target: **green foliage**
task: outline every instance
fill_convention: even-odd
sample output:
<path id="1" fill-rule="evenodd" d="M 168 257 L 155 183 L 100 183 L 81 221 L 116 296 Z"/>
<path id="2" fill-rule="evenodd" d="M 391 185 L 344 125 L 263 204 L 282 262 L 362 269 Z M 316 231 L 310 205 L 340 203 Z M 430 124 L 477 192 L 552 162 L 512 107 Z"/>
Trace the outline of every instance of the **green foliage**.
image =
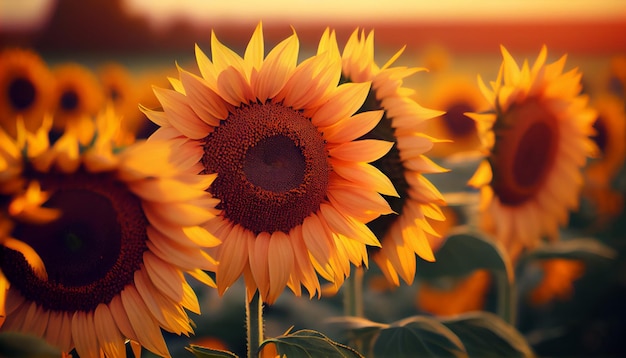
<path id="1" fill-rule="evenodd" d="M 380 357 L 467 357 L 466 351 L 460 339 L 449 329 L 436 319 L 424 316 L 415 316 L 399 321 L 380 331 L 373 344 L 373 357 Z"/>
<path id="2" fill-rule="evenodd" d="M 190 345 L 192 346 L 185 348 L 189 351 L 197 358 L 237 358 L 238 356 L 232 352 L 204 347 L 196 345 Z"/>
<path id="3" fill-rule="evenodd" d="M 445 319 L 441 322 L 457 335 L 461 340 L 466 349 L 468 355 L 472 357 L 530 357 L 535 356 L 526 340 L 515 328 L 505 322 L 497 316 L 488 312 L 472 312 L 450 319 Z"/>
<path id="4" fill-rule="evenodd" d="M 591 264 L 596 263 L 600 263 L 610 261 L 617 257 L 617 251 L 594 238 L 575 238 L 558 241 L 541 246 L 533 250 L 520 259 L 520 266 L 532 260 L 549 259 L 557 259 L 555 258 L 581 260 Z"/>
<path id="5" fill-rule="evenodd" d="M 437 252 L 436 257 L 437 261 L 431 263 L 422 260 L 418 262 L 417 276 L 427 279 L 432 279 L 444 276 L 451 276 L 456 277 L 466 275 L 477 269 L 485 269 L 497 273 L 504 273 L 511 282 L 513 279 L 513 273 L 511 261 L 503 248 L 496 242 L 486 237 L 480 232 L 472 231 L 465 227 L 460 227 L 449 235 L 443 245 Z"/>
<path id="6" fill-rule="evenodd" d="M 312 358 L 316 357 L 339 358 L 363 358 L 358 352 L 349 347 L 333 341 L 324 335 L 314 330 L 302 330 L 291 333 L 288 333 L 279 337 L 266 339 L 261 345 L 260 350 L 267 344 L 274 344 L 278 354 L 281 357 L 285 356 L 290 357 L 308 357 Z"/>
<path id="7" fill-rule="evenodd" d="M 31 335 L 13 332 L 4 332 L 0 334 L 0 357 L 9 358 L 57 358 L 61 356 L 61 351 L 58 349 L 48 344 L 45 340 Z"/>

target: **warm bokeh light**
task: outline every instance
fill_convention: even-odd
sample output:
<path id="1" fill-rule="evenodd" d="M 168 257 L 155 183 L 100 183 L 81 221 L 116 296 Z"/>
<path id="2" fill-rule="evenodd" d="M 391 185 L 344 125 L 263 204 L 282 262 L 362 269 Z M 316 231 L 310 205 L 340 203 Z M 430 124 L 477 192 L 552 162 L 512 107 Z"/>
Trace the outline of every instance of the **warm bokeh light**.
<path id="1" fill-rule="evenodd" d="M 147 14 L 158 23 L 167 22 L 178 17 L 184 17 L 199 23 L 210 21 L 222 22 L 235 21 L 239 22 L 258 21 L 259 18 L 267 20 L 313 21 L 320 20 L 328 21 L 347 20 L 353 21 L 373 19 L 382 20 L 389 19 L 409 21 L 469 21 L 554 20 L 626 19 L 626 11 L 622 0 L 555 0 L 551 1 L 533 0 L 484 0 L 476 2 L 470 2 L 462 0 L 423 1 L 417 2 L 401 0 L 380 1 L 376 0 L 322 0 L 318 1 L 296 0 L 274 0 L 270 1 L 242 0 L 238 1 L 168 0 L 155 2 L 150 0 L 126 0 L 128 9 L 135 12 Z"/>

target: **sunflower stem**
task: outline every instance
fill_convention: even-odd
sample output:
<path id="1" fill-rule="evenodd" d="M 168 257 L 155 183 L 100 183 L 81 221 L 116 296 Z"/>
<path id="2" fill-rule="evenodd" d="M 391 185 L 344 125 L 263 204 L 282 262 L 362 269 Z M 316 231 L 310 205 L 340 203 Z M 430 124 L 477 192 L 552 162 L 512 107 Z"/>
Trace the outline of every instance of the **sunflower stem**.
<path id="1" fill-rule="evenodd" d="M 252 298 L 248 298 L 249 293 L 246 293 L 246 317 L 247 339 L 248 348 L 247 353 L 248 358 L 257 358 L 259 353 L 259 348 L 263 340 L 263 312 L 262 301 L 258 289 L 254 294 Z"/>
<path id="2" fill-rule="evenodd" d="M 363 302 L 363 281 L 364 271 L 362 267 L 356 267 L 352 276 L 348 276 L 344 284 L 344 314 L 347 316 L 360 317 L 364 317 Z"/>
<path id="3" fill-rule="evenodd" d="M 510 282 L 506 272 L 499 272 L 495 274 L 497 282 L 496 281 L 497 291 L 497 313 L 504 321 L 513 326 L 516 324 L 516 299 L 515 284 L 514 282 Z"/>

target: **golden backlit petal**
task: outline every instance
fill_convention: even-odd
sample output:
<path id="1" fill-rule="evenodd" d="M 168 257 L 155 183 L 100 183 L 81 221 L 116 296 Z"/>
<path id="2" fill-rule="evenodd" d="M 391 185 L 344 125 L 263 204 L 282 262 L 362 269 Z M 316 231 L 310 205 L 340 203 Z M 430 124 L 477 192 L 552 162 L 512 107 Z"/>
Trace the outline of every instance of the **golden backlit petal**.
<path id="1" fill-rule="evenodd" d="M 391 260 L 398 272 L 400 276 L 408 285 L 412 285 L 415 276 L 416 266 L 416 262 L 415 253 L 408 247 L 404 245 L 399 245 L 390 247 L 388 251 L 390 256 L 398 261 Z"/>
<path id="2" fill-rule="evenodd" d="M 547 46 L 544 44 L 541 49 L 531 69 L 531 76 L 536 76 L 544 65 L 547 58 Z"/>
<path id="3" fill-rule="evenodd" d="M 363 222 L 368 222 L 374 219 L 380 215 L 385 215 L 394 213 L 389 204 L 382 196 L 374 193 L 369 193 L 365 191 L 358 185 L 333 185 L 329 187 L 327 194 L 330 202 L 342 212 L 358 219 Z"/>
<path id="4" fill-rule="evenodd" d="M 258 288 L 259 292 L 262 297 L 267 297 L 269 294 L 270 285 L 269 276 L 269 256 L 270 234 L 266 232 L 262 232 L 255 237 L 250 235 L 248 238 L 248 253 L 250 265 L 250 270 Z"/>
<path id="5" fill-rule="evenodd" d="M 124 355 L 126 351 L 125 348 L 124 338 L 119 330 L 111 312 L 106 304 L 101 303 L 96 308 L 94 312 L 94 324 L 95 332 L 102 350 L 107 357 L 120 357 Z"/>
<path id="6" fill-rule="evenodd" d="M 431 219 L 438 221 L 443 221 L 445 220 L 445 216 L 441 208 L 437 205 L 433 203 L 419 203 L 419 206 L 424 215 L 425 216 Z"/>
<path id="7" fill-rule="evenodd" d="M 562 74 L 567 59 L 567 55 L 565 54 L 555 62 L 548 64 L 543 67 L 544 73 L 544 80 L 551 80 L 556 78 Z"/>
<path id="8" fill-rule="evenodd" d="M 430 174 L 431 173 L 441 173 L 451 171 L 447 169 L 440 166 L 425 155 L 421 155 L 403 160 L 403 165 L 406 170 L 416 171 L 422 173 Z"/>
<path id="9" fill-rule="evenodd" d="M 302 226 L 302 238 L 309 252 L 315 260 L 320 266 L 318 270 L 326 273 L 326 277 L 334 275 L 334 270 L 328 265 L 332 251 L 334 247 L 331 243 L 329 233 L 325 230 L 316 214 L 313 214 L 304 219 Z"/>
<path id="10" fill-rule="evenodd" d="M 378 169 L 372 165 L 366 163 L 354 162 L 348 162 L 340 161 L 331 157 L 329 160 L 333 167 L 333 169 L 338 175 L 352 183 L 357 184 L 385 195 L 398 197 L 399 195 L 388 177 Z"/>
<path id="11" fill-rule="evenodd" d="M 45 335 L 44 337 L 46 341 L 52 345 L 57 347 L 63 351 L 67 351 L 70 349 L 71 333 L 71 320 L 68 319 L 68 313 L 64 312 L 51 311 L 49 317 Z M 66 342 L 62 342 L 62 338 L 63 336 L 67 337 Z M 64 325 L 64 320 L 70 323 Z M 64 333 L 67 329 L 68 333 Z"/>
<path id="12" fill-rule="evenodd" d="M 409 184 L 410 188 L 409 190 L 411 197 L 421 202 L 431 202 L 443 205 L 445 204 L 445 200 L 437 188 L 426 178 L 422 175 L 415 173 L 405 173 L 405 178 Z"/>
<path id="13" fill-rule="evenodd" d="M 217 237 L 204 228 L 197 226 L 191 226 L 189 227 L 182 227 L 182 236 L 177 230 L 173 232 L 169 232 L 168 236 L 185 244 L 190 241 L 199 246 L 208 248 L 217 246 L 221 244 L 221 240 Z M 163 230 L 163 228 L 159 226 L 159 230 Z M 209 260 L 213 263 L 213 258 Z"/>
<path id="14" fill-rule="evenodd" d="M 210 287 L 216 288 L 217 287 L 215 282 L 212 277 L 205 272 L 200 269 L 194 269 L 196 270 L 186 272 L 188 273 L 188 274 L 198 281 Z M 212 272 L 215 272 L 217 268 L 216 267 L 211 269 Z"/>
<path id="15" fill-rule="evenodd" d="M 413 128 L 426 120 L 439 117 L 446 113 L 444 111 L 431 109 L 423 107 L 412 99 L 394 96 L 385 99 L 385 107 L 387 111 L 387 117 L 392 119 L 392 126 L 395 128 Z"/>
<path id="16" fill-rule="evenodd" d="M 398 150 L 402 153 L 402 156 L 407 158 L 414 157 L 421 155 L 433 148 L 433 141 L 428 136 L 415 134 L 417 135 L 402 137 L 398 139 L 397 146 Z"/>
<path id="17" fill-rule="evenodd" d="M 503 76 L 505 84 L 518 84 L 520 80 L 520 70 L 515 60 L 511 55 L 502 44 L 500 47 L 503 58 L 503 62 L 502 67 L 503 65 L 504 71 Z"/>
<path id="18" fill-rule="evenodd" d="M 115 295 L 109 304 L 109 309 L 114 320 L 118 328 L 124 337 L 133 341 L 137 341 L 138 339 L 136 334 L 127 314 L 122 302 L 122 299 L 120 295 Z"/>
<path id="19" fill-rule="evenodd" d="M 391 142 L 388 142 L 380 140 L 368 139 L 363 140 L 348 142 L 333 146 L 329 150 L 330 156 L 346 161 L 351 161 L 372 162 L 379 159 L 389 151 L 395 143 Z"/>
<path id="20" fill-rule="evenodd" d="M 338 61 L 330 61 L 328 53 L 319 55 L 308 58 L 298 65 L 287 81 L 284 87 L 275 97 L 275 101 L 283 101 L 285 106 L 289 106 L 295 109 L 305 109 L 319 106 L 326 100 L 328 96 L 336 86 L 341 74 L 341 69 Z"/>
<path id="21" fill-rule="evenodd" d="M 76 311 L 72 318 L 72 335 L 76 350 L 80 357 L 89 358 L 100 358 L 100 350 L 93 320 L 93 314 L 90 312 Z"/>
<path id="22" fill-rule="evenodd" d="M 2 327 L 6 318 L 7 314 L 5 306 L 6 306 L 6 302 L 7 292 L 9 288 L 10 284 L 1 270 L 0 271 L 0 328 Z"/>
<path id="23" fill-rule="evenodd" d="M 297 64 L 299 48 L 299 42 L 297 36 L 294 31 L 294 34 L 281 42 L 272 49 L 267 56 L 260 69 L 258 76 L 255 80 L 254 89 L 257 98 L 260 102 L 264 102 L 268 99 L 272 98 L 278 94 L 280 90 L 284 87 L 289 77 L 295 69 Z"/>
<path id="24" fill-rule="evenodd" d="M 337 87 L 330 100 L 319 108 L 311 118 L 312 123 L 318 127 L 326 127 L 331 126 L 355 113 L 363 104 L 370 90 L 371 82 L 364 82 L 362 83 L 345 83 Z"/>
<path id="25" fill-rule="evenodd" d="M 488 160 L 484 160 L 480 162 L 480 163 L 476 171 L 472 177 L 468 182 L 468 185 L 475 188 L 479 188 L 490 183 L 491 183 L 493 175 L 491 165 Z"/>
<path id="26" fill-rule="evenodd" d="M 147 226 L 147 233 L 150 240 L 147 243 L 150 250 L 156 255 L 167 261 L 172 263 L 181 268 L 188 270 L 192 270 L 196 268 L 207 269 L 213 268 L 215 261 L 205 251 L 197 247 L 190 248 L 182 245 L 175 241 L 171 240 L 151 226 Z"/>
<path id="27" fill-rule="evenodd" d="M 181 301 L 183 296 L 183 290 L 181 282 L 184 280 L 182 273 L 170 263 L 160 258 L 150 251 L 146 251 L 143 256 L 143 259 L 146 270 L 154 286 L 175 302 Z M 122 332 L 126 334 L 123 329 Z"/>
<path id="28" fill-rule="evenodd" d="M 21 304 L 15 308 L 12 312 L 8 314 L 2 327 L 3 331 L 14 331 L 21 332 L 25 317 L 32 302 L 26 302 Z"/>
<path id="29" fill-rule="evenodd" d="M 406 45 L 405 45 L 393 55 L 381 68 L 381 70 L 385 70 L 389 68 L 402 54 L 406 48 Z"/>
<path id="30" fill-rule="evenodd" d="M 344 215 L 338 211 L 333 206 L 323 203 L 320 206 L 320 216 L 329 226 L 334 232 L 338 233 L 362 243 L 366 245 L 380 247 L 380 243 L 378 239 L 364 223 L 358 222 L 352 218 Z"/>
<path id="31" fill-rule="evenodd" d="M 204 190 L 194 187 L 189 186 L 178 180 L 167 178 L 152 178 L 142 181 L 136 181 L 128 183 L 129 189 L 143 199 L 146 200 L 159 203 L 167 203 L 183 201 L 209 196 Z M 210 186 L 211 180 L 207 180 Z"/>
<path id="32" fill-rule="evenodd" d="M 188 281 L 182 280 L 183 288 L 183 294 L 182 303 L 183 307 L 192 312 L 199 315 L 200 313 L 200 307 L 198 299 L 193 288 L 186 282 Z"/>
<path id="33" fill-rule="evenodd" d="M 164 110 L 168 117 L 169 123 L 186 136 L 192 139 L 200 139 L 206 137 L 212 128 L 200 119 L 189 105 L 188 101 L 184 95 L 173 90 L 165 89 L 157 87 L 153 87 L 154 94 L 162 105 Z"/>
<path id="34" fill-rule="evenodd" d="M 157 288 L 152 283 L 145 270 L 139 270 L 135 272 L 135 283 L 138 291 L 141 295 L 145 302 L 153 313 L 154 317 L 158 320 L 162 328 L 172 333 L 179 335 L 183 334 L 187 336 L 194 331 L 191 326 L 191 322 L 188 316 L 180 302 L 171 300 L 166 296 L 161 294 Z"/>
<path id="35" fill-rule="evenodd" d="M 147 142 L 139 142 L 126 148 L 119 153 L 120 163 L 118 170 L 118 174 L 119 178 L 125 181 L 142 180 L 148 177 L 154 177 L 171 176 L 179 173 L 179 169 L 168 161 L 172 153 L 173 148 L 158 141 L 149 141 Z M 145 160 L 145 158 L 150 158 L 154 160 Z"/>
<path id="36" fill-rule="evenodd" d="M 198 67 L 202 76 L 207 82 L 207 83 L 211 89 L 216 90 L 217 88 L 217 77 L 219 72 L 216 68 L 212 62 L 204 52 L 200 48 L 196 43 L 195 45 L 195 54 Z"/>
<path id="37" fill-rule="evenodd" d="M 326 140 L 330 143 L 342 143 L 354 140 L 364 135 L 372 130 L 380 121 L 385 111 L 380 110 L 378 111 L 370 111 L 359 113 L 336 123 L 334 125 L 326 127 L 321 127 L 320 130 Z"/>
<path id="38" fill-rule="evenodd" d="M 220 246 L 220 254 L 219 258 L 220 266 L 217 275 L 218 292 L 221 296 L 229 286 L 230 287 L 241 275 L 248 260 L 248 243 L 247 236 L 249 235 L 244 233 L 247 230 L 236 224 Z"/>
<path id="39" fill-rule="evenodd" d="M 171 77 L 167 77 L 168 81 L 173 89 L 178 92 L 182 94 L 186 94 L 185 88 L 184 87 L 180 79 L 175 78 Z M 177 63 L 176 67 L 180 70 L 180 68 Z"/>
<path id="40" fill-rule="evenodd" d="M 186 137 L 179 131 L 175 127 L 169 126 L 162 126 L 155 130 L 146 141 L 158 141 L 162 142 L 169 141 L 172 143 L 181 143 L 185 141 L 189 141 L 190 139 Z M 177 145 L 172 144 L 173 147 Z M 157 112 L 160 113 L 165 113 L 163 112 Z"/>
<path id="41" fill-rule="evenodd" d="M 153 317 L 159 323 L 161 327 L 170 328 L 170 325 L 165 316 L 165 313 L 156 298 L 161 293 L 157 290 L 153 289 L 147 274 L 142 268 L 134 272 L 134 284 L 138 293 Z"/>
<path id="42" fill-rule="evenodd" d="M 22 331 L 33 335 L 37 337 L 42 337 L 45 331 L 46 326 L 48 322 L 49 315 L 49 311 L 44 309 L 36 303 L 32 302 L 29 306 L 25 316 L 23 320 Z"/>
<path id="43" fill-rule="evenodd" d="M 142 205 L 143 209 L 151 215 L 159 220 L 163 220 L 169 223 L 176 224 L 183 226 L 189 226 L 200 225 L 216 215 L 207 207 L 200 206 L 186 203 L 170 203 L 167 205 L 143 201 Z"/>
<path id="44" fill-rule="evenodd" d="M 219 74 L 217 82 L 218 91 L 217 91 L 224 100 L 236 107 L 254 101 L 256 98 L 250 85 L 241 72 L 233 67 L 228 67 Z"/>
<path id="45" fill-rule="evenodd" d="M 192 109 L 202 121 L 211 126 L 217 127 L 222 119 L 225 119 L 228 115 L 228 106 L 219 95 L 215 92 L 200 78 L 183 69 L 179 69 L 182 84 L 185 89 L 189 104 Z"/>
<path id="46" fill-rule="evenodd" d="M 271 304 L 275 301 L 286 286 L 290 275 L 293 271 L 294 267 L 294 256 L 289 236 L 281 231 L 277 231 L 272 234 L 269 243 L 269 247 L 268 251 L 272 253 L 272 259 L 268 260 L 269 276 L 269 293 L 267 297 L 267 303 Z"/>
<path id="47" fill-rule="evenodd" d="M 493 91 L 487 87 L 479 73 L 477 76 L 477 81 L 479 89 L 485 99 L 488 103 L 492 109 L 495 105 L 495 95 Z"/>
<path id="48" fill-rule="evenodd" d="M 167 346 L 163 338 L 159 325 L 153 318 L 137 290 L 133 285 L 127 285 L 120 294 L 122 303 L 127 316 L 133 329 L 137 336 L 137 340 L 143 346 L 152 352 L 164 356 L 170 356 Z"/>
<path id="49" fill-rule="evenodd" d="M 340 60 L 341 59 L 341 55 L 339 51 L 335 30 L 331 30 L 327 27 L 322 35 L 318 44 L 317 55 L 324 53 L 328 53 L 332 56 Z"/>
<path id="50" fill-rule="evenodd" d="M 399 277 L 395 269 L 391 263 L 382 252 L 377 252 L 372 257 L 375 262 L 385 277 L 387 281 L 392 283 L 396 286 L 400 286 Z"/>
<path id="51" fill-rule="evenodd" d="M 160 127 L 170 127 L 171 125 L 169 121 L 168 116 L 162 111 L 158 111 L 152 110 L 148 108 L 141 104 L 139 104 L 139 110 L 144 114 L 145 114 L 148 119 Z"/>
<path id="52" fill-rule="evenodd" d="M 298 272 L 298 278 L 303 286 L 308 290 L 310 299 L 314 296 L 316 292 L 320 292 L 321 290 L 320 284 L 313 266 L 311 263 L 311 258 L 302 236 L 302 226 L 298 226 L 290 231 L 291 241 L 296 265 Z"/>
<path id="53" fill-rule="evenodd" d="M 263 62 L 265 52 L 264 51 L 264 42 L 262 24 L 263 23 L 259 22 L 255 29 L 255 30 L 249 41 L 244 54 L 244 61 L 248 64 L 253 68 L 260 69 Z"/>
<path id="54" fill-rule="evenodd" d="M 213 30 L 211 33 L 211 45 L 213 65 L 214 65 L 218 73 L 223 71 L 228 68 L 231 67 L 235 69 L 242 74 L 246 72 L 245 69 L 246 67 L 243 59 L 235 52 L 226 46 L 221 43 L 217 38 Z"/>

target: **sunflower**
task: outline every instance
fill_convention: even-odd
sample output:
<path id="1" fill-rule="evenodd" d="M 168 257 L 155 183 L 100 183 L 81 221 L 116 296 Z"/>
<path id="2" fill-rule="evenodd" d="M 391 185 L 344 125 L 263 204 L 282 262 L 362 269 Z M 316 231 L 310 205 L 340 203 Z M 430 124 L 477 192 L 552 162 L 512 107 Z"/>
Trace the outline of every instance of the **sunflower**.
<path id="1" fill-rule="evenodd" d="M 440 279 L 439 286 L 436 282 L 421 281 L 417 292 L 416 301 L 417 307 L 421 310 L 437 316 L 448 316 L 462 314 L 467 312 L 484 310 L 493 279 L 491 274 L 488 270 L 480 269 L 469 273 L 466 277 L 454 278 L 448 277 L 444 279 Z M 442 287 L 442 282 L 449 287 Z"/>
<path id="2" fill-rule="evenodd" d="M 84 66 L 77 63 L 69 62 L 58 65 L 53 69 L 53 73 L 56 79 L 55 106 L 54 121 L 53 125 L 55 130 L 61 130 L 68 125 L 72 125 L 87 117 L 93 116 L 103 108 L 104 99 L 103 90 L 96 76 L 91 70 Z"/>
<path id="3" fill-rule="evenodd" d="M 430 173 L 437 173 L 445 171 L 429 159 L 424 153 L 431 149 L 436 139 L 424 134 L 426 123 L 429 119 L 439 116 L 442 112 L 424 108 L 409 97 L 414 93 L 409 89 L 403 86 L 403 79 L 422 70 L 422 68 L 390 67 L 402 53 L 403 49 L 394 54 L 384 66 L 380 67 L 374 62 L 374 35 L 372 30 L 366 37 L 364 32 L 357 29 L 353 32 L 345 46 L 342 56 L 342 74 L 345 82 L 356 84 L 371 82 L 372 86 L 365 102 L 359 111 L 381 110 L 385 112 L 379 125 L 361 137 L 367 140 L 380 139 L 394 143 L 391 150 L 373 164 L 391 179 L 399 193 L 399 197 L 386 197 L 395 214 L 382 216 L 367 224 L 382 242 L 382 248 L 372 248 L 374 260 L 390 282 L 399 285 L 399 276 L 410 285 L 414 279 L 416 262 L 415 253 L 427 261 L 435 261 L 431 243 L 438 242 L 441 236 L 430 225 L 429 220 L 443 221 L 445 218 L 439 206 L 445 204 L 443 197 L 435 187 L 423 174 Z"/>
<path id="4" fill-rule="evenodd" d="M 579 260 L 569 259 L 548 259 L 540 261 L 539 264 L 543 272 L 543 276 L 539 284 L 529 292 L 528 299 L 533 306 L 540 306 L 556 300 L 563 301 L 571 299 L 574 289 L 573 282 L 583 276 L 585 269 L 585 263 Z"/>
<path id="5" fill-rule="evenodd" d="M 610 92 L 619 97 L 626 100 L 626 55 L 617 55 L 611 58 L 609 66 L 609 77 L 607 81 L 607 87 Z"/>
<path id="6" fill-rule="evenodd" d="M 136 143 L 123 149 L 113 145 L 119 124 L 110 110 L 96 118 L 90 140 L 85 133 L 68 131 L 52 145 L 48 144 L 49 118 L 37 133 L 27 133 L 20 127 L 15 141 L 0 131 L 0 163 L 3 167 L 0 183 L 0 215 L 7 224 L 0 245 L 0 303 L 7 316 L 0 330 L 33 334 L 66 352 L 75 349 L 80 357 L 121 356 L 125 351 L 124 342 L 128 340 L 161 356 L 170 356 L 161 331 L 189 335 L 193 330 L 187 311 L 199 313 L 199 303 L 185 273 L 209 285 L 216 285 L 203 270 L 214 270 L 216 262 L 203 250 L 220 242 L 198 225 L 214 217 L 216 201 L 205 190 L 216 177 L 210 175 L 199 177 L 194 164 L 184 160 L 172 161 L 171 152 L 189 147 L 184 144 L 174 148 L 157 141 Z"/>
<path id="7" fill-rule="evenodd" d="M 391 143 L 378 140 L 354 140 L 376 127 L 383 111 L 364 112 L 353 115 L 362 105 L 370 89 L 370 82 L 338 85 L 341 74 L 341 61 L 334 32 L 325 31 L 315 55 L 297 65 L 299 43 L 296 33 L 279 43 L 264 57 L 263 31 L 260 23 L 251 37 L 243 58 L 222 44 L 212 32 L 211 38 L 212 60 L 196 46 L 196 56 L 201 77 L 180 69 L 180 79 L 172 80 L 173 90 L 155 88 L 155 93 L 165 112 L 143 109 L 150 119 L 161 126 L 151 137 L 166 139 L 179 143 L 195 143 L 193 150 L 179 152 L 180 157 L 201 163 L 205 174 L 218 174 L 208 191 L 220 201 L 220 214 L 205 227 L 224 242 L 215 251 L 220 264 L 216 274 L 218 293 L 222 293 L 240 277 L 244 277 L 249 298 L 258 290 L 262 300 L 271 305 L 287 285 L 298 296 L 303 285 L 312 297 L 321 290 L 318 275 L 340 287 L 350 270 L 350 263 L 358 266 L 367 262 L 366 245 L 379 246 L 379 241 L 364 223 L 381 215 L 391 213 L 390 207 L 380 194 L 398 196 L 391 182 L 382 172 L 368 163 L 378 159 L 390 149 Z"/>
<path id="8" fill-rule="evenodd" d="M 137 117 L 145 117 L 138 108 L 139 97 L 136 82 L 126 67 L 118 63 L 111 62 L 100 67 L 97 73 L 104 96 L 105 100 L 113 105 L 115 112 L 120 115 L 122 128 L 129 138 L 127 140 L 131 141 L 136 131 L 132 124 L 137 122 Z"/>
<path id="9" fill-rule="evenodd" d="M 40 126 L 45 113 L 52 111 L 54 87 L 54 79 L 47 65 L 38 54 L 30 50 L 13 48 L 3 50 L 0 54 L 0 128 L 2 128 L 12 136 L 16 135 L 16 120 L 18 116 L 22 117 L 28 129 L 33 131 Z"/>
<path id="10" fill-rule="evenodd" d="M 445 138 L 449 141 L 435 145 L 429 154 L 435 157 L 445 157 L 460 152 L 480 149 L 480 142 L 474 121 L 464 114 L 468 112 L 479 112 L 487 107 L 487 102 L 474 84 L 462 75 L 441 77 L 429 92 L 427 101 L 428 105 L 434 108 L 440 108 L 446 112 L 439 119 L 428 122 L 427 133 L 438 138 Z"/>
<path id="11" fill-rule="evenodd" d="M 624 110 L 624 102 L 611 94 L 601 94 L 592 100 L 592 106 L 596 109 L 598 114 L 594 123 L 595 134 L 591 137 L 596 144 L 600 152 L 598 158 L 594 158 L 584 170 L 585 180 L 583 190 L 583 198 L 588 199 L 593 207 L 596 220 L 596 227 L 603 227 L 623 211 L 624 199 L 622 194 L 615 190 L 614 181 L 623 166 L 626 155 L 626 118 Z"/>
<path id="12" fill-rule="evenodd" d="M 532 248 L 538 245 L 544 237 L 551 239 L 558 238 L 559 225 L 566 225 L 568 218 L 568 210 L 577 208 L 582 181 L 581 167 L 585 166 L 586 158 L 596 150 L 589 136 L 594 132 L 592 126 L 596 117 L 594 112 L 588 105 L 588 97 L 581 95 L 580 74 L 577 69 L 563 73 L 566 56 L 553 63 L 545 65 L 548 50 L 544 46 L 532 67 L 525 62 L 521 69 L 506 49 L 502 47 L 503 61 L 497 80 L 491 83 L 491 89 L 487 88 L 479 77 L 479 86 L 490 103 L 491 112 L 479 114 L 468 114 L 476 121 L 480 137 L 488 155 L 468 183 L 481 191 L 480 220 L 483 229 L 493 235 L 507 247 L 513 259 L 525 248 Z"/>

